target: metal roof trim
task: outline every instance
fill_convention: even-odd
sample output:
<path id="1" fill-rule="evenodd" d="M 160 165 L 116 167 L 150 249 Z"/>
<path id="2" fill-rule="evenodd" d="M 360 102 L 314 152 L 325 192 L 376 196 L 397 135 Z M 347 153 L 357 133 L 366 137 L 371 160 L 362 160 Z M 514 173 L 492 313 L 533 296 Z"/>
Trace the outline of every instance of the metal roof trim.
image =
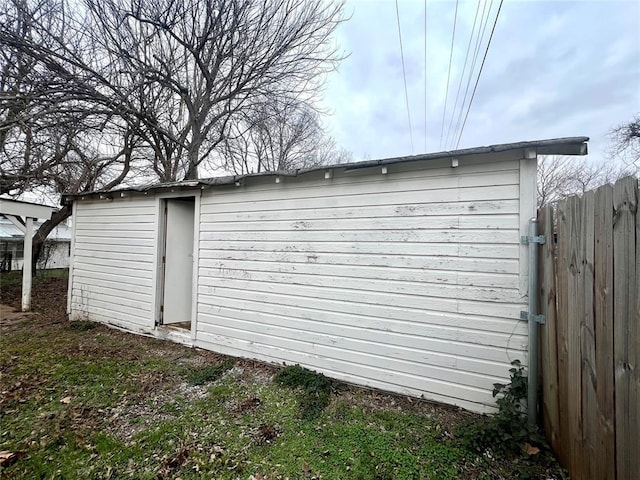
<path id="1" fill-rule="evenodd" d="M 301 169 L 293 171 L 275 171 L 252 174 L 223 176 L 196 180 L 189 180 L 173 182 L 148 184 L 135 187 L 116 188 L 109 190 L 100 190 L 71 194 L 64 194 L 60 203 L 65 204 L 81 197 L 101 195 L 111 198 L 118 194 L 124 194 L 128 192 L 141 193 L 171 189 L 190 189 L 211 186 L 231 185 L 248 178 L 284 176 L 282 177 L 295 177 L 312 172 L 336 169 L 342 169 L 346 171 L 404 163 L 426 161 L 502 152 L 524 149 L 535 149 L 538 155 L 586 155 L 589 137 L 581 136 L 552 139 L 501 144 L 463 149 L 399 157 L 393 157 L 375 160 L 328 165 L 306 169 Z"/>

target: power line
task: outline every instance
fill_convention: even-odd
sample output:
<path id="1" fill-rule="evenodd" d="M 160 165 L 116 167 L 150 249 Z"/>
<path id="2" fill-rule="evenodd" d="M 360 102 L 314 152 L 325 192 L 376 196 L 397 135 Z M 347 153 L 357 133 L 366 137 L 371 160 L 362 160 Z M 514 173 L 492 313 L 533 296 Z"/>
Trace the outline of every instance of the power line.
<path id="1" fill-rule="evenodd" d="M 476 39 L 476 43 L 474 47 L 474 56 L 467 80 L 464 97 L 459 112 L 453 132 L 453 136 L 452 140 L 456 138 L 456 132 L 458 132 L 462 121 L 463 114 L 470 88 L 472 79 L 482 43 L 490 16 L 494 0 L 491 0 L 488 11 L 486 11 L 487 2 L 483 2 L 483 11 L 482 11 L 480 23 L 484 22 L 482 29 L 478 29 L 478 33 Z M 486 12 L 486 19 L 485 16 L 485 10 Z"/>
<path id="2" fill-rule="evenodd" d="M 402 39 L 401 30 L 399 10 L 398 4 L 398 0 L 396 0 L 395 3 L 396 9 L 398 30 L 401 56 L 404 84 L 407 113 L 411 146 L 411 151 L 413 155 L 414 151 L 414 147 L 412 133 L 412 129 L 408 96 L 408 91 L 407 87 L 406 74 L 404 59 Z"/>
<path id="3" fill-rule="evenodd" d="M 446 90 L 445 99 L 442 122 L 440 140 L 440 148 L 442 148 L 442 140 L 444 131 L 444 127 L 447 105 L 451 69 L 453 52 L 456 27 L 457 16 L 458 6 L 458 0 L 456 0 L 456 4 L 455 9 L 452 36 L 448 72 Z M 396 0 L 396 5 L 398 1 Z"/>
<path id="4" fill-rule="evenodd" d="M 502 6 L 504 0 L 501 0 L 498 9 L 489 39 L 483 58 L 479 72 L 476 80 L 471 98 L 466 112 L 464 121 L 462 125 L 456 146 L 456 150 L 457 149 L 461 140 L 463 133 L 467 120 L 469 113 L 471 107 L 474 99 L 477 88 L 483 69 L 492 40 L 496 27 Z"/>
<path id="5" fill-rule="evenodd" d="M 475 31 L 481 2 L 478 1 L 473 24 L 467 48 L 465 56 L 464 64 L 459 83 L 451 116 L 445 141 L 445 148 L 449 141 L 450 136 L 453 123 L 460 93 L 464 78 L 469 58 L 469 54 L 471 50 L 471 46 Z M 461 109 L 463 109 L 465 105 L 461 105 Z"/>
<path id="6" fill-rule="evenodd" d="M 424 78 L 424 152 L 427 153 L 427 87 L 427 0 L 424 0 L 424 63 L 425 67 Z"/>

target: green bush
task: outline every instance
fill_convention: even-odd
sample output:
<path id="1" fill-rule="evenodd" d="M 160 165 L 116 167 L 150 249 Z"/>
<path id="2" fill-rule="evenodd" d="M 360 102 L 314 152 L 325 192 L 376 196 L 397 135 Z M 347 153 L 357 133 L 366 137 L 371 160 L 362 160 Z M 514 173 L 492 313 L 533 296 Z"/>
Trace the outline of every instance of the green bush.
<path id="1" fill-rule="evenodd" d="M 544 440 L 538 431 L 537 427 L 528 425 L 526 416 L 527 378 L 519 360 L 512 361 L 513 368 L 510 369 L 510 384 L 494 384 L 493 397 L 500 396 L 497 401 L 498 413 L 490 417 L 477 418 L 461 425 L 456 431 L 456 436 L 467 450 L 482 454 L 488 451 L 501 455 L 516 455 L 521 454 L 526 443 L 535 446 L 545 446 Z"/>
<path id="2" fill-rule="evenodd" d="M 291 388 L 300 388 L 299 404 L 301 412 L 301 418 L 309 420 L 315 418 L 320 415 L 329 404 L 330 394 L 332 390 L 332 381 L 323 375 L 304 368 L 299 365 L 292 365 L 281 370 L 275 375 L 274 380 L 281 385 Z"/>

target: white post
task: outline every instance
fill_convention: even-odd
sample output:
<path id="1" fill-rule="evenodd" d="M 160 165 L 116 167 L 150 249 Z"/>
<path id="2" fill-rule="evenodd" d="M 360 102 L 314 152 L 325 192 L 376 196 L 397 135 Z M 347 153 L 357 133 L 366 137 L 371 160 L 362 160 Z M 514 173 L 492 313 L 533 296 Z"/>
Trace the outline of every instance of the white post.
<path id="1" fill-rule="evenodd" d="M 26 229 L 24 239 L 23 258 L 24 256 L 23 269 L 22 302 L 22 311 L 26 312 L 30 310 L 31 291 L 32 281 L 32 254 L 33 232 L 33 218 L 27 216 L 26 221 Z"/>

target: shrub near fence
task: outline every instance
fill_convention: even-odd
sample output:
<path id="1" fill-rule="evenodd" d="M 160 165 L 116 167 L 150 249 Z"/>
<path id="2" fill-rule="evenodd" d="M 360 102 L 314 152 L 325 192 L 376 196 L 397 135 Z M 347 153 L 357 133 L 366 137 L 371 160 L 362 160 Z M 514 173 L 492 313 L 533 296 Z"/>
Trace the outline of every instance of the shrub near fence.
<path id="1" fill-rule="evenodd" d="M 546 324 L 540 327 L 540 369 L 542 380 L 542 411 L 546 435 L 563 465 L 569 469 L 572 479 L 603 479 L 632 480 L 640 475 L 640 218 L 638 212 L 638 180 L 631 176 L 618 181 L 615 186 L 605 185 L 580 197 L 574 196 L 559 202 L 555 211 L 550 207 L 543 207 L 539 213 L 540 231 L 547 239 L 540 256 L 540 312 L 546 316 Z"/>

